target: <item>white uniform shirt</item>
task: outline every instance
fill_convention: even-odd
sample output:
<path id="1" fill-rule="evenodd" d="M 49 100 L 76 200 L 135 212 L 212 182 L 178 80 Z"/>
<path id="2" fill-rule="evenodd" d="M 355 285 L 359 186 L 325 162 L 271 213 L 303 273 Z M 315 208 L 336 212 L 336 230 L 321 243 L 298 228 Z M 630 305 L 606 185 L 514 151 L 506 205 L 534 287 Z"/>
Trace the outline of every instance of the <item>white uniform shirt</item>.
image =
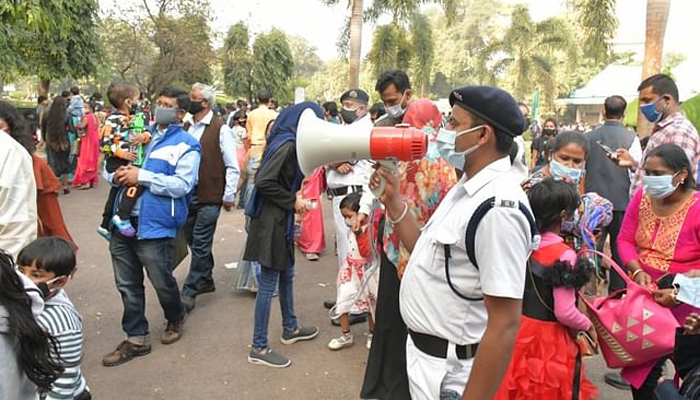
<path id="1" fill-rule="evenodd" d="M 525 145 L 524 139 L 520 136 L 513 138 L 518 148 L 516 156 L 512 164 L 512 172 L 519 176 L 520 180 L 523 181 L 528 178 L 528 165 L 526 156 Z"/>
<path id="2" fill-rule="evenodd" d="M 37 192 L 31 155 L 17 141 L 4 131 L 0 131 L 0 247 L 15 258 L 21 250 L 37 237 Z"/>
<path id="3" fill-rule="evenodd" d="M 518 208 L 496 207 L 487 212 L 476 230 L 475 248 L 479 271 L 472 265 L 467 256 L 465 240 L 467 225 L 474 211 L 487 199 L 495 196 L 499 205 L 501 198 L 529 204 L 516 175 L 511 172 L 511 164 L 508 156 L 492 163 L 469 180 L 465 176 L 450 190 L 423 229 L 410 257 L 400 288 L 400 300 L 401 314 L 408 328 L 413 331 L 443 338 L 457 345 L 466 345 L 480 342 L 487 325 L 487 312 L 483 301 L 467 301 L 457 296 L 446 282 L 443 244 L 451 244 L 450 277 L 455 287 L 463 295 L 471 297 L 491 296 L 519 299 L 523 296 L 526 266 L 532 242 L 529 221 Z"/>
<path id="4" fill-rule="evenodd" d="M 219 142 L 222 156 L 226 171 L 225 182 L 225 187 L 223 199 L 224 202 L 233 202 L 235 198 L 236 190 L 240 174 L 237 155 L 236 151 L 237 147 L 231 128 L 224 124 L 220 128 Z M 194 137 L 199 142 L 206 128 L 211 122 L 214 115 L 211 109 L 200 121 L 196 122 L 190 114 L 185 120 L 191 124 L 187 132 Z"/>

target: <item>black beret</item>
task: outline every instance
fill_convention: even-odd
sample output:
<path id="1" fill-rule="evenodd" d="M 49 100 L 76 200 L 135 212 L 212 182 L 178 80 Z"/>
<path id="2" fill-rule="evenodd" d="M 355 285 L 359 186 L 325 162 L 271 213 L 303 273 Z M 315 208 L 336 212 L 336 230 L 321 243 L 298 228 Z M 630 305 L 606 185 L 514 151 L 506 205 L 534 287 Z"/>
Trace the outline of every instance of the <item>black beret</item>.
<path id="1" fill-rule="evenodd" d="M 499 131 L 512 137 L 519 136 L 524 132 L 525 120 L 515 99 L 507 92 L 499 88 L 487 86 L 467 86 L 452 91 L 449 98 L 450 105 L 453 106 L 456 104 L 491 124 Z"/>
<path id="2" fill-rule="evenodd" d="M 352 100 L 357 102 L 363 104 L 367 105 L 369 101 L 369 95 L 364 90 L 357 88 L 351 89 L 347 91 L 342 95 L 340 99 L 341 103 L 346 100 Z"/>

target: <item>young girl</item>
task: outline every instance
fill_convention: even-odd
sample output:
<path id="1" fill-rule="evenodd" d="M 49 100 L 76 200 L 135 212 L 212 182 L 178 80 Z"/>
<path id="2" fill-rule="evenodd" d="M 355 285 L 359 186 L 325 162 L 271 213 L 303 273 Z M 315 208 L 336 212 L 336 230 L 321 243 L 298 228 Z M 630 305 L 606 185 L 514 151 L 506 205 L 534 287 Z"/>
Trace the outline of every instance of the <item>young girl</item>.
<path id="1" fill-rule="evenodd" d="M 499 400 L 528 399 L 597 399 L 597 389 L 586 379 L 579 349 L 574 338 L 576 333 L 591 330 L 591 320 L 576 309 L 576 292 L 588 281 L 591 271 L 586 259 L 577 259 L 575 252 L 563 242 L 560 233 L 562 223 L 570 219 L 581 201 L 574 185 L 551 179 L 546 179 L 531 188 L 528 196 L 542 239 L 538 250 L 533 253 L 528 263 L 525 289 L 523 299 L 523 314 L 509 368 L 495 398 Z"/>
<path id="2" fill-rule="evenodd" d="M 339 316 L 342 335 L 331 340 L 328 345 L 329 349 L 336 350 L 352 346 L 354 341 L 353 336 L 350 332 L 350 313 L 357 313 L 368 312 L 369 332 L 367 336 L 367 349 L 371 348 L 372 337 L 374 329 L 373 313 L 375 308 L 378 283 L 376 274 L 372 275 L 367 286 L 358 299 L 358 295 L 362 289 L 363 278 L 371 256 L 370 240 L 367 222 L 356 232 L 348 231 L 349 250 L 346 259 L 339 270 L 337 281 L 337 297 L 335 311 Z M 340 209 L 346 223 L 351 229 L 359 211 L 361 194 L 354 193 L 346 196 L 340 203 Z"/>

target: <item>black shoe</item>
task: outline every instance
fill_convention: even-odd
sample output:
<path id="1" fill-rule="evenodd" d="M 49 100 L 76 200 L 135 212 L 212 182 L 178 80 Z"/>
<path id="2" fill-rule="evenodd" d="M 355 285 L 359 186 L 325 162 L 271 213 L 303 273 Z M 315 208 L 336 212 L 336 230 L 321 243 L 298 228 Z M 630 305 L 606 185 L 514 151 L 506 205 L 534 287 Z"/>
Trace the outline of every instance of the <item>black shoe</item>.
<path id="1" fill-rule="evenodd" d="M 326 309 L 331 309 L 334 305 L 335 307 L 336 301 L 332 300 L 331 300 L 327 300 L 326 302 L 325 300 L 323 304 Z"/>
<path id="2" fill-rule="evenodd" d="M 210 282 L 203 284 L 198 287 L 198 294 L 203 294 L 208 293 L 215 292 L 216 289 L 213 281 L 210 281 Z"/>
<path id="3" fill-rule="evenodd" d="M 359 323 L 363 323 L 367 321 L 367 315 L 368 314 L 365 313 L 356 315 L 354 314 L 350 314 L 350 325 L 358 324 Z M 331 320 L 332 325 L 336 326 L 340 326 L 340 322 L 338 318 L 336 318 Z"/>
<path id="4" fill-rule="evenodd" d="M 609 372 L 604 374 L 604 381 L 609 385 L 618 389 L 623 390 L 630 390 L 631 388 L 630 384 L 623 378 L 619 372 Z"/>

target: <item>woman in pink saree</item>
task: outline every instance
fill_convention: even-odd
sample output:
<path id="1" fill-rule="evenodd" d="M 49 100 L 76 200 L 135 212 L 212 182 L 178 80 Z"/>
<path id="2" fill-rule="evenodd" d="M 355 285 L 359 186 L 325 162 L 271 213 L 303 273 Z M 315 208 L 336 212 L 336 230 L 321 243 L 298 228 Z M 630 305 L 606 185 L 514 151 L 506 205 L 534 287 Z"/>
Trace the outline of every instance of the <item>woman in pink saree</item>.
<path id="1" fill-rule="evenodd" d="M 325 179 L 325 167 L 318 167 L 309 178 L 305 180 L 302 186 L 302 197 L 312 202 L 315 202 L 316 206 L 301 216 L 302 221 L 301 224 L 300 233 L 296 238 L 297 247 L 303 252 L 309 261 L 316 261 L 325 248 L 325 239 L 322 208 L 321 205 L 321 197 L 326 188 Z"/>
<path id="2" fill-rule="evenodd" d="M 97 184 L 99 175 L 97 170 L 99 154 L 100 150 L 99 145 L 99 136 L 98 132 L 99 126 L 99 121 L 97 117 L 94 113 L 94 109 L 89 102 L 84 102 L 84 115 L 77 128 L 83 130 L 84 134 L 81 139 L 79 155 L 75 175 L 73 181 L 73 185 L 82 189 L 94 188 Z"/>

